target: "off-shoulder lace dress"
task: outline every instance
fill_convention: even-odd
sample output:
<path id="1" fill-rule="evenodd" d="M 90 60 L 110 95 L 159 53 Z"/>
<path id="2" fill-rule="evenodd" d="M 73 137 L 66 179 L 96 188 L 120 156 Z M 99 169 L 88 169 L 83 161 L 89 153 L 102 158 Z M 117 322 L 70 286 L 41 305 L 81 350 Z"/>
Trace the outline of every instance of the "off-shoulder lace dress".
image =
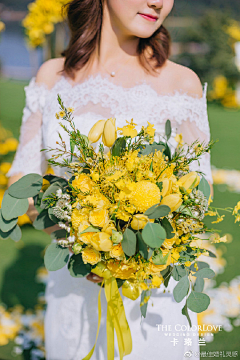
<path id="1" fill-rule="evenodd" d="M 87 135 L 93 124 L 98 120 L 116 117 L 117 126 L 121 127 L 133 118 L 139 127 L 146 125 L 147 121 L 154 124 L 159 139 L 164 132 L 165 120 L 170 119 L 172 126 L 172 134 L 169 142 L 172 153 L 177 145 L 175 138 L 176 133 L 182 133 L 183 140 L 190 144 L 197 139 L 208 142 L 210 138 L 206 98 L 207 82 L 204 85 L 202 98 L 191 96 L 182 91 L 176 91 L 171 94 L 159 94 L 146 82 L 139 83 L 133 87 L 129 88 L 114 84 L 112 81 L 98 73 L 90 76 L 83 82 L 73 86 L 63 75 L 50 90 L 43 84 L 35 83 L 35 76 L 25 88 L 26 102 L 23 112 L 19 146 L 13 163 L 8 175 L 35 173 L 44 174 L 47 168 L 46 156 L 51 156 L 50 152 L 39 152 L 43 148 L 55 148 L 59 131 L 68 145 L 66 136 L 54 114 L 60 110 L 57 100 L 57 94 L 60 94 L 65 106 L 74 108 L 74 121 L 76 126 L 82 133 Z M 47 360 L 80 360 L 85 357 L 94 344 L 97 327 L 97 298 L 100 287 L 84 278 L 80 279 L 72 278 L 67 269 L 63 269 L 50 273 L 46 291 L 47 309 L 45 320 L 45 333 Z M 126 315 L 131 331 L 133 343 L 132 353 L 124 358 L 131 360 L 146 360 L 150 359 L 177 360 L 183 360 L 192 353 L 195 359 L 199 359 L 199 351 L 197 325 L 197 314 L 189 311 L 194 326 L 189 330 L 187 319 L 181 313 L 185 300 L 180 303 L 176 303 L 172 294 L 176 281 L 171 277 L 167 290 L 163 293 L 164 287 L 154 290 L 148 306 L 147 317 L 141 321 L 139 299 L 135 301 L 123 297 Z M 102 304 L 102 320 L 98 339 L 92 360 L 107 360 L 106 321 L 106 302 L 103 290 L 101 294 Z M 190 164 L 190 170 L 201 170 L 209 182 L 213 183 L 209 152 L 200 159 L 200 164 L 196 161 Z M 60 176 L 66 176 L 63 168 L 54 168 L 55 173 Z M 117 344 L 115 334 L 115 359 L 119 359 Z"/>

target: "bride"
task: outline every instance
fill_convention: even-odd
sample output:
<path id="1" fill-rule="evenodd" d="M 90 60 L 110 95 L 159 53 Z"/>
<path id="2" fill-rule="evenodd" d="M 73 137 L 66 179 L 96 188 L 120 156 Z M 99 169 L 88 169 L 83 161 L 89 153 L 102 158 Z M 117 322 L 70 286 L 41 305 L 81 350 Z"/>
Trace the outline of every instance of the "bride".
<path id="1" fill-rule="evenodd" d="M 19 146 L 12 167 L 9 172 L 9 185 L 28 173 L 44 174 L 47 168 L 46 156 L 50 157 L 51 153 L 39 152 L 43 148 L 55 148 L 59 132 L 65 136 L 54 114 L 60 110 L 57 101 L 57 94 L 60 94 L 65 106 L 74 108 L 74 120 L 76 127 L 86 136 L 94 123 L 100 119 L 115 117 L 118 127 L 125 125 L 125 121 L 133 118 L 140 128 L 149 121 L 156 126 L 158 139 L 164 131 L 165 120 L 170 119 L 172 126 L 172 134 L 169 142 L 172 152 L 177 145 L 175 133 L 182 133 L 183 141 L 190 143 L 197 139 L 210 141 L 210 133 L 207 112 L 206 97 L 207 83 L 203 88 L 198 76 L 192 70 L 168 60 L 170 53 L 170 35 L 162 24 L 172 9 L 174 0 L 74 0 L 69 3 L 67 13 L 71 36 L 68 48 L 62 53 L 62 57 L 45 62 L 26 88 L 26 104 L 23 113 Z M 80 360 L 86 356 L 91 349 L 95 341 L 98 319 L 97 298 L 100 287 L 95 284 L 103 279 L 91 273 L 85 278 L 71 278 L 67 268 L 50 273 L 46 292 L 47 308 L 45 322 L 46 360 Z M 145 360 L 149 359 L 180 360 L 192 356 L 196 359 L 200 359 L 197 326 L 197 314 L 188 310 L 194 327 L 187 329 L 187 318 L 181 314 L 181 310 L 185 304 L 185 299 L 180 303 L 176 303 L 172 294 L 176 281 L 171 277 L 166 291 L 163 286 L 153 291 L 146 318 L 141 319 L 139 301 L 132 301 L 122 295 L 127 319 L 131 330 L 133 347 L 131 354 L 125 357 L 130 360 Z M 102 317 L 99 335 L 92 360 L 107 360 L 106 319 L 106 300 L 102 290 Z M 210 154 L 206 153 L 201 159 L 190 164 L 190 170 L 199 170 L 203 172 L 211 187 L 211 193 L 213 197 L 212 178 L 210 164 Z M 30 198 L 28 214 L 33 221 L 38 215 Z M 53 169 L 58 176 L 67 176 L 62 169 L 57 167 Z M 117 344 L 115 335 L 115 359 L 119 359 Z M 57 229 L 52 227 L 45 231 L 49 233 Z"/>

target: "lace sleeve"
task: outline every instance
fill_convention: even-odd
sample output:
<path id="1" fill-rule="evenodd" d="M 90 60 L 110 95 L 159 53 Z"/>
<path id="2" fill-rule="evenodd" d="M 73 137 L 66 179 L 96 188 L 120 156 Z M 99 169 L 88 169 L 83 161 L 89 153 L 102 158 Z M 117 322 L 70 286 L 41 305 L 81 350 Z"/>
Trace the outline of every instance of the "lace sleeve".
<path id="1" fill-rule="evenodd" d="M 44 84 L 35 83 L 35 78 L 32 78 L 28 86 L 24 87 L 26 98 L 26 102 L 23 111 L 22 121 L 20 131 L 19 144 L 11 168 L 7 174 L 8 177 L 18 174 L 25 175 L 31 173 L 37 173 L 41 175 L 44 174 L 47 168 L 47 161 L 44 152 L 39 152 L 43 148 L 42 143 L 42 112 L 45 104 L 46 92 L 47 91 Z"/>
<path id="2" fill-rule="evenodd" d="M 206 93 L 207 87 L 207 83 L 205 83 L 203 93 L 202 99 L 196 99 L 198 106 L 196 106 L 196 111 L 192 111 L 192 112 L 187 119 L 181 122 L 178 129 L 179 133 L 182 133 L 183 140 L 188 144 L 190 144 L 196 140 L 207 143 L 210 141 L 210 130 L 208 118 L 207 107 Z M 213 180 L 211 170 L 211 166 L 210 153 L 204 153 L 199 159 L 200 166 L 197 161 L 193 161 L 189 166 L 191 171 L 201 171 L 205 174 L 205 178 L 213 184 Z"/>

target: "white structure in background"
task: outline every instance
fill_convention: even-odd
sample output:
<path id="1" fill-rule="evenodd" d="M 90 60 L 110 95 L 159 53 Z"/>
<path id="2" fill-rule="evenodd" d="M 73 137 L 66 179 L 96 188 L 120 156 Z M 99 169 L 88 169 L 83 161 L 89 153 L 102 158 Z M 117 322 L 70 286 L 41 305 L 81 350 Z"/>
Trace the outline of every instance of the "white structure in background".
<path id="1" fill-rule="evenodd" d="M 235 54 L 236 52 L 235 62 L 238 69 L 240 72 L 240 41 L 236 41 L 238 42 L 235 42 Z M 237 98 L 239 105 L 240 103 L 240 80 L 237 85 Z"/>

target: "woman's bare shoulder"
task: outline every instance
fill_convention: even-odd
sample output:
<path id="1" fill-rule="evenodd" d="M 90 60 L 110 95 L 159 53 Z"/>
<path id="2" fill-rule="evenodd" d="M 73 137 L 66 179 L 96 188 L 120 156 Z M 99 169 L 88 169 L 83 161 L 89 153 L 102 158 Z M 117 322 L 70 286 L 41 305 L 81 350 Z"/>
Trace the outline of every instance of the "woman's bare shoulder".
<path id="1" fill-rule="evenodd" d="M 65 59 L 66 58 L 59 58 L 51 59 L 43 63 L 39 69 L 36 75 L 36 83 L 44 83 L 50 89 L 54 86 L 57 81 L 61 78 L 61 73 L 58 72 L 64 69 L 63 68 Z"/>
<path id="2" fill-rule="evenodd" d="M 165 71 L 165 81 L 167 81 L 170 87 L 174 90 L 182 90 L 189 95 L 192 96 L 196 97 L 196 96 L 200 98 L 203 94 L 203 90 L 201 81 L 197 74 L 194 71 L 187 67 L 176 63 L 172 61 L 168 60 L 167 61 L 164 71 Z"/>

